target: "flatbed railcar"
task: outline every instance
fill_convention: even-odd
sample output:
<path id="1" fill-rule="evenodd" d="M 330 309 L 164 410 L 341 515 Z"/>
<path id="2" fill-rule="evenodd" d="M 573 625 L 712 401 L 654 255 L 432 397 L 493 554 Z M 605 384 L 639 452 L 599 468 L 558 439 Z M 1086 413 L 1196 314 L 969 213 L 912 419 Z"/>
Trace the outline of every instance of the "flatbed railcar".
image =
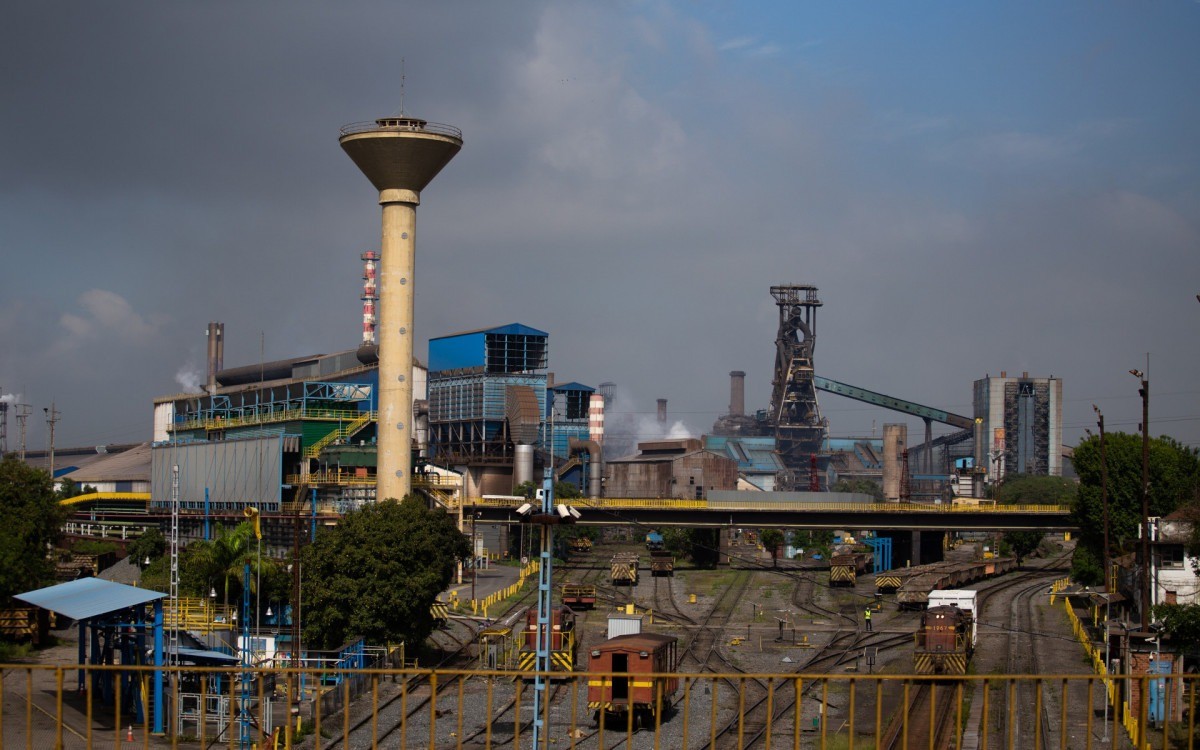
<path id="1" fill-rule="evenodd" d="M 561 602 L 565 605 L 575 610 L 595 608 L 597 600 L 597 589 L 595 585 L 587 584 L 575 584 L 567 583 L 562 586 Z"/>
<path id="2" fill-rule="evenodd" d="M 626 726 L 631 717 L 636 726 L 651 726 L 656 719 L 666 719 L 670 710 L 672 697 L 679 690 L 677 637 L 652 632 L 617 636 L 594 646 L 590 652 L 588 687 L 588 709 L 594 711 L 593 718 L 599 724 L 602 711 L 607 725 L 617 728 Z"/>
<path id="3" fill-rule="evenodd" d="M 638 583 L 639 568 L 640 564 L 638 555 L 630 553 L 617 553 L 611 560 L 610 578 L 613 585 L 626 585 L 633 586 Z"/>
<path id="4" fill-rule="evenodd" d="M 890 571 L 890 573 L 900 574 L 903 581 L 896 589 L 897 604 L 902 608 L 917 609 L 926 607 L 930 592 L 957 588 L 1007 572 L 1013 568 L 1016 562 L 1009 558 L 995 558 L 997 559 L 963 562 L 940 563 L 901 571 Z M 876 587 L 880 586 L 878 575 Z"/>
<path id="5" fill-rule="evenodd" d="M 575 661 L 577 645 L 575 612 L 569 607 L 561 606 L 552 609 L 550 613 L 550 672 L 571 673 L 575 671 Z M 518 669 L 525 672 L 534 672 L 536 667 L 538 611 L 536 607 L 532 607 L 527 611 L 525 627 L 521 635 L 518 657 Z"/>

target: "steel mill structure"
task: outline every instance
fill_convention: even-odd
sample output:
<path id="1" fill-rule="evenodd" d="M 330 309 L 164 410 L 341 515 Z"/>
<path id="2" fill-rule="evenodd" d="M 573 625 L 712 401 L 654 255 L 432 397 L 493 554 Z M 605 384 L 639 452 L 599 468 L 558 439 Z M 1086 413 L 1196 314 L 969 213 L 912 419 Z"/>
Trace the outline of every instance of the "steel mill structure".
<path id="1" fill-rule="evenodd" d="M 416 207 L 420 204 L 420 193 L 463 146 L 461 130 L 404 115 L 344 126 L 338 139 L 342 148 L 377 190 L 382 208 L 380 260 L 378 272 L 379 320 L 376 332 L 379 349 L 379 405 L 377 498 L 404 498 L 411 490 L 413 399 L 412 381 Z"/>

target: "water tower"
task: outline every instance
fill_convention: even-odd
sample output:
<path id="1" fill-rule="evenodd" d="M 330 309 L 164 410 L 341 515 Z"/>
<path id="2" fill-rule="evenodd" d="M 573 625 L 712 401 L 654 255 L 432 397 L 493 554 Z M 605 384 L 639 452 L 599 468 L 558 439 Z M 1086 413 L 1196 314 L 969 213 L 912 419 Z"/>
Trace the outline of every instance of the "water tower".
<path id="1" fill-rule="evenodd" d="M 342 127 L 338 143 L 379 192 L 379 202 L 382 207 L 381 259 L 378 270 L 378 324 L 376 330 L 379 352 L 377 499 L 402 498 L 411 491 L 413 392 L 412 385 L 415 246 L 415 211 L 420 202 L 420 193 L 461 148 L 463 142 L 459 129 L 401 115 Z"/>

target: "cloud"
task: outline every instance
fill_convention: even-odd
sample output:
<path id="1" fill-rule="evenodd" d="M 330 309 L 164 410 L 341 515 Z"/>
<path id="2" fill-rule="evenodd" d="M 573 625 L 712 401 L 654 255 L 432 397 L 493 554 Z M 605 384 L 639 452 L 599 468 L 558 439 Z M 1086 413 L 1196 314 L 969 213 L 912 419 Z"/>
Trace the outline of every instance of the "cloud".
<path id="1" fill-rule="evenodd" d="M 193 362 L 189 362 L 179 368 L 175 375 L 175 380 L 180 386 L 183 393 L 199 393 L 203 390 L 202 386 L 205 376 L 205 372 L 200 369 L 200 367 Z"/>
<path id="2" fill-rule="evenodd" d="M 66 312 L 61 315 L 59 321 L 68 334 L 67 345 L 86 339 L 113 339 L 128 344 L 145 343 L 156 335 L 164 323 L 164 318 L 160 315 L 145 317 L 138 314 L 124 297 L 113 292 L 93 288 L 81 294 L 76 301 L 82 311 L 78 313 Z"/>

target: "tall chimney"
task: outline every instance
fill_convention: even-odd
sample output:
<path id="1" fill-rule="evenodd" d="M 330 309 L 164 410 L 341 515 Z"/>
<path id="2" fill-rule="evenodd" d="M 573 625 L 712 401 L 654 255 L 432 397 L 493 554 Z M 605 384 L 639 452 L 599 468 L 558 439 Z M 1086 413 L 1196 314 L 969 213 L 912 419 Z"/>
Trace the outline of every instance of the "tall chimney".
<path id="1" fill-rule="evenodd" d="M 731 385 L 731 391 L 729 413 L 732 416 L 740 416 L 744 415 L 744 393 L 745 371 L 730 371 Z"/>
<path id="2" fill-rule="evenodd" d="M 217 373 L 223 369 L 223 323 L 215 322 L 210 322 L 206 330 L 207 344 L 207 375 L 206 386 L 209 393 L 215 393 L 217 386 Z"/>
<path id="3" fill-rule="evenodd" d="M 667 420 L 667 399 L 663 398 L 659 398 L 657 401 L 657 421 L 661 424 L 665 424 Z"/>
<path id="4" fill-rule="evenodd" d="M 380 262 L 377 269 L 378 320 L 375 331 L 379 349 L 377 442 L 378 446 L 376 499 L 403 499 L 410 491 L 413 442 L 413 380 L 415 261 L 415 216 L 421 192 L 462 147 L 461 130 L 402 115 L 342 127 L 339 142 L 342 148 L 378 192 L 381 215 Z"/>

